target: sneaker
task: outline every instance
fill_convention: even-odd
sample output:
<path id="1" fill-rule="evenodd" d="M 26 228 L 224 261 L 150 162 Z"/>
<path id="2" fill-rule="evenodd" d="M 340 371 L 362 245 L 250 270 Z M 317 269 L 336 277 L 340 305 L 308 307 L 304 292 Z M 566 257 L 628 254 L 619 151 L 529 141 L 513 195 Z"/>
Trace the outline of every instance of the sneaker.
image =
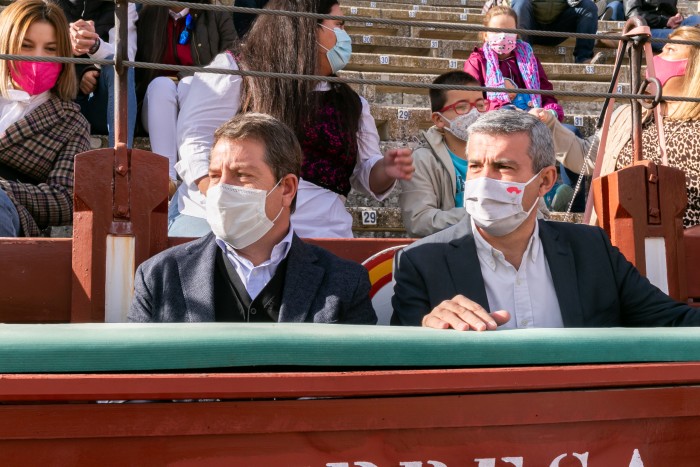
<path id="1" fill-rule="evenodd" d="M 605 13 L 607 9 L 607 0 L 597 0 L 596 3 L 598 14 L 598 18 L 602 18 L 602 17 Z"/>

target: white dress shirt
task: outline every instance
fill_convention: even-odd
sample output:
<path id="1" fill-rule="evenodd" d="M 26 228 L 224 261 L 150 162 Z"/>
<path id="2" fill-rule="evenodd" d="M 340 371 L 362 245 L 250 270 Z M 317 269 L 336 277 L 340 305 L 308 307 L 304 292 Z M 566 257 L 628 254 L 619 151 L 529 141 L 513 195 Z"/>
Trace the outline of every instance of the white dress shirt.
<path id="1" fill-rule="evenodd" d="M 236 250 L 222 239 L 216 238 L 216 242 L 235 269 L 251 299 L 254 300 L 273 277 L 279 265 L 289 252 L 291 245 L 294 232 L 291 226 L 286 236 L 277 244 L 273 248 L 270 258 L 258 266 L 254 266 L 252 262 L 238 254 Z"/>
<path id="2" fill-rule="evenodd" d="M 134 3 L 129 3 L 128 7 L 127 28 L 128 34 L 127 38 L 128 42 L 127 46 L 128 48 L 127 54 L 130 61 L 134 61 L 137 48 L 137 36 L 136 23 L 138 19 L 138 14 Z M 115 46 L 116 34 L 115 27 L 112 27 L 109 31 L 109 42 L 101 41 L 97 51 L 93 54 L 89 54 L 89 57 L 93 59 L 106 59 L 111 56 L 115 56 Z"/>
<path id="3" fill-rule="evenodd" d="M 4 97 L 0 96 L 0 135 L 4 134 L 8 127 L 23 118 L 49 99 L 51 95 L 51 91 L 46 91 L 40 94 L 33 96 L 22 90 L 16 89 L 8 89 L 8 97 Z"/>
<path id="4" fill-rule="evenodd" d="M 506 259 L 502 252 L 492 247 L 481 235 L 472 220 L 472 227 L 481 271 L 485 286 L 490 311 L 505 310 L 511 314 L 510 322 L 500 325 L 498 329 L 533 328 L 563 328 L 563 322 L 549 266 L 545 256 L 540 237 L 538 223 L 535 224 L 535 229 L 523 256 L 519 269 L 517 271 Z"/>
<path id="5" fill-rule="evenodd" d="M 209 156 L 213 142 L 214 131 L 222 124 L 234 116 L 240 110 L 241 77 L 234 75 L 196 73 L 187 96 L 183 101 L 178 120 L 178 141 L 180 161 L 176 164 L 176 170 L 183 181 L 176 196 L 180 213 L 205 219 L 205 199 L 194 182 L 200 178 L 208 175 Z M 306 181 L 299 186 L 296 211 L 292 218 L 295 231 L 301 237 L 328 237 L 351 236 L 352 217 L 344 210 L 344 197 Z M 393 188 L 379 194 L 370 192 L 369 177 L 371 169 L 382 157 L 379 147 L 380 139 L 367 101 L 361 97 L 362 109 L 357 137 L 358 145 L 358 159 L 350 180 L 352 188 L 380 201 L 387 197 Z M 234 58 L 228 53 L 222 53 L 216 57 L 209 67 L 237 70 L 238 66 Z M 320 92 L 329 91 L 330 85 L 326 82 L 320 82 L 315 90 Z"/>

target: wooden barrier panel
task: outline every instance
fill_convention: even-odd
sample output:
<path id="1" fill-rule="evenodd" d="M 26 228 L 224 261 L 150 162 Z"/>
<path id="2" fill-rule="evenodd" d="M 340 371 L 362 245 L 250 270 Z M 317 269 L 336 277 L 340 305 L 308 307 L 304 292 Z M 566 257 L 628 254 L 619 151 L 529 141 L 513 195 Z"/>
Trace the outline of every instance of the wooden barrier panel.
<path id="1" fill-rule="evenodd" d="M 403 329 L 362 326 L 266 325 L 248 326 L 245 332 L 233 325 L 94 325 L 48 326 L 11 326 L 0 331 L 0 457 L 5 465 L 95 466 L 150 465 L 367 467 L 560 466 L 594 467 L 695 466 L 700 448 L 700 362 L 685 362 L 700 344 L 700 335 L 696 329 L 623 330 L 544 330 L 489 333 L 461 333 L 416 328 Z M 187 370 L 188 359 L 167 358 L 175 348 L 201 344 L 200 357 L 229 360 L 219 371 Z M 106 368 L 137 368 L 164 361 L 178 368 L 180 373 L 102 372 Z M 257 371 L 249 363 L 265 357 L 264 347 L 283 361 L 275 372 Z M 80 374 L 31 372 L 51 365 L 60 372 L 70 367 Z M 335 348 L 329 344 L 343 329 L 350 337 Z M 481 361 L 499 361 L 504 364 L 497 368 L 473 367 Z M 23 360 L 23 374 L 8 374 L 6 370 Z M 374 355 L 373 361 L 348 370 L 346 365 L 364 361 L 365 355 Z M 595 363 L 618 358 L 631 363 Z M 634 363 L 664 358 L 668 363 Z M 562 361 L 563 365 L 542 365 L 547 361 Z M 383 370 L 388 363 L 404 368 Z M 140 403 L 96 403 L 110 400 Z M 139 347 L 150 343 L 149 352 Z M 531 365 L 512 365 L 530 360 Z M 465 367 L 452 367 L 461 360 Z"/>

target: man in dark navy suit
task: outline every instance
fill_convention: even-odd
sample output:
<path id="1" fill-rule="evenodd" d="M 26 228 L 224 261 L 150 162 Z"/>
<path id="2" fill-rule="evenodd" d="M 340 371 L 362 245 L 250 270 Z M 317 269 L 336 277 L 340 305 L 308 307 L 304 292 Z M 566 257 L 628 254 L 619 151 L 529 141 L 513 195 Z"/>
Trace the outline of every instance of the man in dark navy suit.
<path id="1" fill-rule="evenodd" d="M 403 251 L 396 260 L 392 324 L 481 331 L 499 328 L 653 326 L 700 326 L 700 311 L 673 300 L 645 279 L 610 242 L 603 230 L 589 226 L 537 220 L 537 207 L 542 196 L 550 190 L 556 180 L 555 157 L 551 134 L 539 120 L 523 112 L 504 110 L 485 114 L 470 127 L 467 154 L 468 169 L 464 203 L 468 216 L 455 226 L 426 238 Z"/>

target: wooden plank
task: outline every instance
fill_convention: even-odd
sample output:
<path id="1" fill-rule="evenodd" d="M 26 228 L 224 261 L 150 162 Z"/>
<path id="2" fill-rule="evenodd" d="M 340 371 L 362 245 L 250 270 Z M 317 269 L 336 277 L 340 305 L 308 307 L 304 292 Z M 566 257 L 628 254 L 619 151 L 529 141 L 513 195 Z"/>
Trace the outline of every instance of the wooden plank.
<path id="1" fill-rule="evenodd" d="M 700 363 L 592 365 L 491 368 L 476 368 L 441 370 L 340 371 L 302 372 L 287 373 L 275 372 L 248 373 L 144 374 L 0 374 L 0 401 L 90 401 L 101 400 L 224 399 L 321 397 L 355 397 L 433 394 L 466 394 L 484 392 L 517 392 L 539 390 L 555 387 L 560 389 L 625 388 L 700 384 Z"/>
<path id="2" fill-rule="evenodd" d="M 489 465 L 558 466 L 561 459 L 568 457 L 562 465 L 589 465 L 574 460 L 574 452 L 593 465 L 618 466 L 662 465 L 685 466 L 696 465 L 700 439 L 696 432 L 700 417 L 700 387 L 672 387 L 618 390 L 563 391 L 411 397 L 180 403 L 118 404 L 81 404 L 0 406 L 0 450 L 7 465 L 167 465 L 314 466 L 442 466 Z M 503 458 L 518 459 L 517 463 L 503 464 Z"/>
<path id="3" fill-rule="evenodd" d="M 70 318 L 71 296 L 71 253 L 72 239 L 19 238 L 11 239 L 0 239 L 0 255 L 2 267 L 0 267 L 0 322 L 9 323 L 53 323 L 68 322 Z"/>

